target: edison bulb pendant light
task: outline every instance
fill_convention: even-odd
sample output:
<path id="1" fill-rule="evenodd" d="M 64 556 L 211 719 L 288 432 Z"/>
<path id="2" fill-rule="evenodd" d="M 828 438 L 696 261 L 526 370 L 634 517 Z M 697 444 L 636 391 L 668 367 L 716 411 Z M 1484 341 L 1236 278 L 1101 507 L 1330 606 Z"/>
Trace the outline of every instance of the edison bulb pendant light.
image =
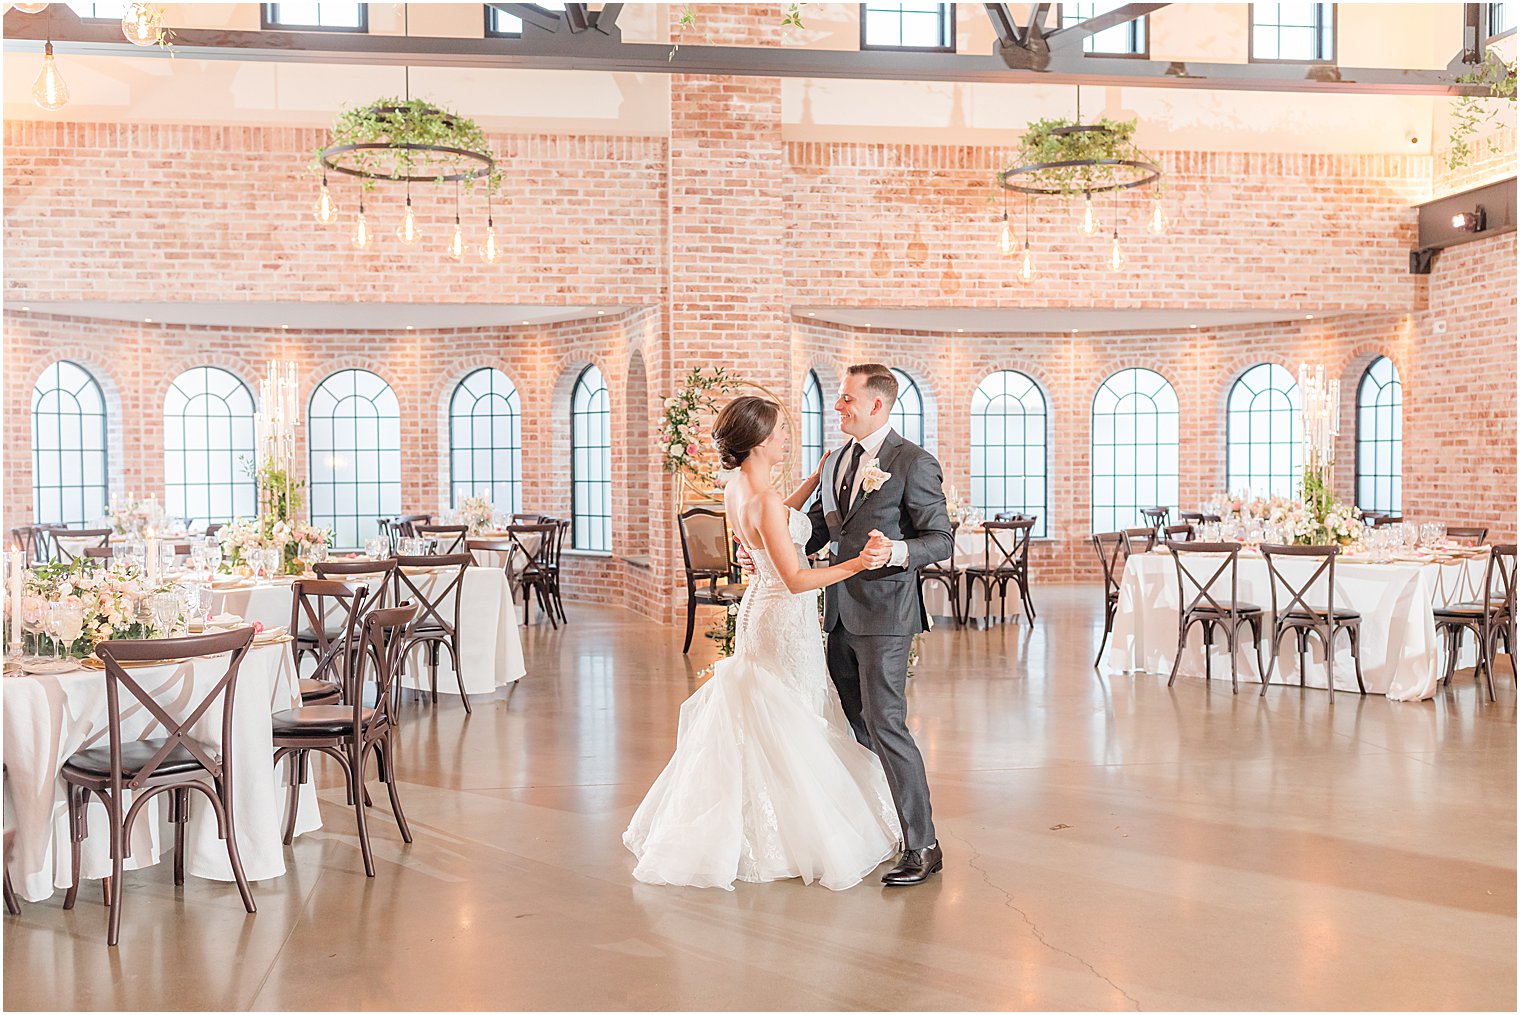
<path id="1" fill-rule="evenodd" d="M 313 207 L 314 216 L 319 223 L 326 225 L 335 222 L 339 216 L 339 210 L 332 198 L 324 175 L 319 196 Z"/>
<path id="2" fill-rule="evenodd" d="M 50 3 L 17 3 L 13 4 L 14 8 L 22 13 L 31 14 L 39 13 L 47 8 Z"/>
<path id="3" fill-rule="evenodd" d="M 1153 199 L 1151 215 L 1147 225 L 1147 231 L 1156 235 L 1165 234 L 1168 223 L 1159 194 Z"/>
<path id="4" fill-rule="evenodd" d="M 1035 263 L 1032 252 L 1027 242 L 1023 245 L 1019 274 L 1020 281 L 1027 284 L 1035 279 L 1036 275 Z"/>
<path id="5" fill-rule="evenodd" d="M 360 204 L 352 239 L 352 246 L 356 249 L 367 249 L 370 245 L 372 237 L 367 225 L 362 198 Z"/>
<path id="6" fill-rule="evenodd" d="M 413 244 L 421 236 L 417 225 L 409 195 L 406 199 L 404 218 L 395 232 L 404 244 Z"/>
<path id="7" fill-rule="evenodd" d="M 480 255 L 484 263 L 495 264 L 498 258 L 498 253 L 494 228 L 494 223 L 488 217 L 488 226 L 485 240 L 480 249 Z"/>
<path id="8" fill-rule="evenodd" d="M 1011 255 L 1015 248 L 1015 241 L 1013 232 L 1010 225 L 1007 210 L 1003 212 L 1003 217 L 998 244 L 998 249 L 1004 255 Z"/>
<path id="9" fill-rule="evenodd" d="M 1119 240 L 1117 230 L 1115 230 L 1113 236 L 1108 259 L 1108 268 L 1113 271 L 1121 271 L 1127 262 Z"/>
<path id="10" fill-rule="evenodd" d="M 1084 202 L 1084 210 L 1080 230 L 1084 234 L 1090 236 L 1098 234 L 1101 230 L 1101 224 L 1098 217 L 1090 194 L 1086 194 Z"/>
<path id="11" fill-rule="evenodd" d="M 32 95 L 36 104 L 45 110 L 56 111 L 66 105 L 69 99 L 68 89 L 57 68 L 51 41 L 45 44 L 45 50 L 43 67 L 32 88 Z"/>
<path id="12" fill-rule="evenodd" d="M 155 45 L 159 43 L 163 33 L 162 27 L 156 23 L 148 4 L 140 2 L 134 2 L 126 5 L 122 18 L 122 31 L 127 40 L 137 46 L 146 47 Z"/>
<path id="13" fill-rule="evenodd" d="M 449 255 L 451 259 L 458 261 L 462 259 L 465 247 L 462 229 L 458 218 L 456 215 L 456 225 L 448 250 Z"/>

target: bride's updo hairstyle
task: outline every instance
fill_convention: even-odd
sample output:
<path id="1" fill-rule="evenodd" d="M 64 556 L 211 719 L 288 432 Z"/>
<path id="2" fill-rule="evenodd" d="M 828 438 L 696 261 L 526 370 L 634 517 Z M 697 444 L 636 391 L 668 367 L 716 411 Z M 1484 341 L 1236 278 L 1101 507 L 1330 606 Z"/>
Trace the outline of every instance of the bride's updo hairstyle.
<path id="1" fill-rule="evenodd" d="M 726 470 L 738 469 L 743 464 L 754 447 L 764 442 L 773 433 L 779 416 L 780 408 L 776 402 L 760 396 L 740 396 L 729 403 L 719 412 L 713 428 L 713 434 L 719 453 L 721 467 Z"/>

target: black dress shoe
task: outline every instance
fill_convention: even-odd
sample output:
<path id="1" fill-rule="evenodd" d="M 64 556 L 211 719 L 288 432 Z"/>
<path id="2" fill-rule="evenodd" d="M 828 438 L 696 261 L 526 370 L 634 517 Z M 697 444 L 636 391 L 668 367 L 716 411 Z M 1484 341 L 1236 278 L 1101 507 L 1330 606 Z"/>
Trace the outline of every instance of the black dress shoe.
<path id="1" fill-rule="evenodd" d="M 941 848 L 936 843 L 922 850 L 908 849 L 904 850 L 896 866 L 881 877 L 882 883 L 889 886 L 900 886 L 917 884 L 926 881 L 929 875 L 941 872 L 943 865 L 943 856 Z"/>

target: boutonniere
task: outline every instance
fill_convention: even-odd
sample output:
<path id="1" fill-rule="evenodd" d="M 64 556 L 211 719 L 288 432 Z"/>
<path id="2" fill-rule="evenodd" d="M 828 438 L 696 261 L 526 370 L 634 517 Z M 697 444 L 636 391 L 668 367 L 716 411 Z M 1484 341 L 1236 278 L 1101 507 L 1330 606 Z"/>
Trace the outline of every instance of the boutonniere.
<path id="1" fill-rule="evenodd" d="M 873 458 L 866 465 L 863 473 L 861 486 L 863 499 L 879 489 L 891 478 L 891 474 L 882 470 L 879 466 L 879 458 Z"/>

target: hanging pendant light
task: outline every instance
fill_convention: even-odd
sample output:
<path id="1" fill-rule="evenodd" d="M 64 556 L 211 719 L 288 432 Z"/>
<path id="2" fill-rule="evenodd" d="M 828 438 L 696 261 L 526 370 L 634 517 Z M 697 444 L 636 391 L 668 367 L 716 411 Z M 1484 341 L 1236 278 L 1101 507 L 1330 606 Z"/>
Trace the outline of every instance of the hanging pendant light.
<path id="1" fill-rule="evenodd" d="M 455 227 L 448 249 L 449 256 L 452 260 L 459 261 L 463 258 L 465 246 L 460 218 L 459 203 L 459 186 L 456 182 L 456 204 Z"/>
<path id="2" fill-rule="evenodd" d="M 1107 261 L 1108 268 L 1115 272 L 1122 271 L 1127 263 L 1125 255 L 1120 244 L 1117 227 L 1112 234 L 1112 241 Z"/>
<path id="3" fill-rule="evenodd" d="M 1008 213 L 1005 207 L 998 243 L 998 250 L 1005 256 L 1013 254 L 1015 248 L 1015 238 L 1009 220 Z"/>
<path id="4" fill-rule="evenodd" d="M 420 236 L 420 232 L 415 218 L 411 202 L 408 183 L 405 200 L 405 208 L 403 220 L 398 226 L 396 230 L 397 235 L 403 243 L 409 245 L 415 243 Z"/>
<path id="5" fill-rule="evenodd" d="M 1079 228 L 1082 233 L 1089 236 L 1097 235 L 1101 230 L 1101 223 L 1098 217 L 1090 192 L 1084 195 L 1084 208 L 1082 220 Z"/>
<path id="6" fill-rule="evenodd" d="M 487 264 L 494 264 L 498 260 L 498 255 L 490 197 L 489 187 L 487 193 L 488 225 L 485 240 L 479 251 L 482 261 Z"/>
<path id="7" fill-rule="evenodd" d="M 1030 233 L 1030 196 L 1025 194 L 1025 221 L 1024 242 L 1020 259 L 1019 278 L 1022 283 L 1027 284 L 1033 281 L 1036 276 L 1035 260 L 1029 243 Z"/>
<path id="8" fill-rule="evenodd" d="M 352 235 L 352 246 L 356 249 L 362 250 L 367 249 L 370 245 L 372 237 L 367 225 L 364 208 L 363 192 L 361 188 L 359 207 L 354 231 Z"/>
<path id="9" fill-rule="evenodd" d="M 136 46 L 145 47 L 156 45 L 162 40 L 161 14 L 153 11 L 147 3 L 133 2 L 126 5 L 121 22 L 123 33 L 127 40 Z"/>
<path id="10" fill-rule="evenodd" d="M 324 172 L 318 198 L 313 207 L 314 216 L 319 223 L 326 225 L 335 222 L 339 216 L 339 210 L 332 198 L 329 189 L 325 172 Z"/>
<path id="11" fill-rule="evenodd" d="M 34 14 L 42 12 L 51 5 L 45 2 L 43 3 L 16 3 L 12 6 L 20 12 L 28 14 Z"/>
<path id="12" fill-rule="evenodd" d="M 1151 213 L 1147 226 L 1147 231 L 1155 235 L 1165 234 L 1168 224 L 1168 220 L 1162 205 L 1161 195 L 1159 191 L 1153 195 Z"/>
<path id="13" fill-rule="evenodd" d="M 36 104 L 44 110 L 55 111 L 66 105 L 69 100 L 69 91 L 57 67 L 52 44 L 49 39 L 45 46 L 43 67 L 32 88 L 32 95 Z"/>

